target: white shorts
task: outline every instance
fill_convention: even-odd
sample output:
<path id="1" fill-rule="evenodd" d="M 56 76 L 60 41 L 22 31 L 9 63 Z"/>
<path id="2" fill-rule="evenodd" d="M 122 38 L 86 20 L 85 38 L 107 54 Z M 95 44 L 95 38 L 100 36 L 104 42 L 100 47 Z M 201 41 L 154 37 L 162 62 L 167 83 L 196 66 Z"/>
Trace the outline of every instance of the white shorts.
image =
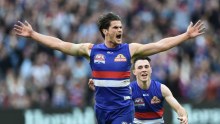
<path id="1" fill-rule="evenodd" d="M 134 124 L 164 124 L 164 122 L 163 118 L 151 120 L 139 120 L 135 118 L 134 119 Z"/>

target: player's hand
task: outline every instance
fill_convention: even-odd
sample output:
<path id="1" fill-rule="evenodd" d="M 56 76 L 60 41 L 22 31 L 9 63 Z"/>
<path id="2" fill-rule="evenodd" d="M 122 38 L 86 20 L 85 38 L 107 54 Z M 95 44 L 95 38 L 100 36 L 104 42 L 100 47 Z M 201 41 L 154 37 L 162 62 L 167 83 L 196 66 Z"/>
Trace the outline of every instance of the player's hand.
<path id="1" fill-rule="evenodd" d="M 14 25 L 14 30 L 16 35 L 27 37 L 31 37 L 31 36 L 33 32 L 33 30 L 30 24 L 26 21 L 23 23 L 19 21 Z"/>
<path id="2" fill-rule="evenodd" d="M 191 22 L 187 29 L 187 32 L 186 33 L 188 34 L 189 38 L 193 38 L 200 35 L 205 33 L 205 29 L 204 22 L 203 23 L 200 19 L 197 23 L 196 21 L 196 24 L 192 25 L 194 24 Z"/>
<path id="3" fill-rule="evenodd" d="M 185 116 L 183 116 L 181 117 L 176 118 L 180 121 L 180 124 L 188 124 L 188 118 Z"/>
<path id="4" fill-rule="evenodd" d="M 92 79 L 89 79 L 89 80 L 88 84 L 90 89 L 94 91 L 95 89 L 94 83 Z"/>

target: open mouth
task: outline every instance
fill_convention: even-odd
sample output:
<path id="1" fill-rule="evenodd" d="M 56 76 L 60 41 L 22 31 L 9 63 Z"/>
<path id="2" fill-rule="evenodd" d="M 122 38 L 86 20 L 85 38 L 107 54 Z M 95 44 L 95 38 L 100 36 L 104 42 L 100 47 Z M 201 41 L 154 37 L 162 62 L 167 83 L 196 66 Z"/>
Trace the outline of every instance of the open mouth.
<path id="1" fill-rule="evenodd" d="M 121 39 L 122 35 L 120 34 L 116 35 L 117 40 L 118 39 Z"/>
<path id="2" fill-rule="evenodd" d="M 144 73 L 145 74 L 141 74 L 141 76 L 148 76 L 148 74 Z"/>

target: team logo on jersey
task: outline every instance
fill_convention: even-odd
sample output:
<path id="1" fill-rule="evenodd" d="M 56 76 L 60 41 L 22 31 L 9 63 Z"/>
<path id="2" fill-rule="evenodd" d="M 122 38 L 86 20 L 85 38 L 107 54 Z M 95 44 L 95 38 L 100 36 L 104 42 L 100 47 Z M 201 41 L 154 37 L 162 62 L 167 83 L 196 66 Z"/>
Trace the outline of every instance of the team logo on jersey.
<path id="1" fill-rule="evenodd" d="M 109 51 L 107 51 L 107 54 L 113 54 L 113 52 Z"/>
<path id="2" fill-rule="evenodd" d="M 99 64 L 100 63 L 105 64 L 105 56 L 102 54 L 99 54 L 95 55 L 94 59 L 94 63 L 98 63 Z"/>
<path id="3" fill-rule="evenodd" d="M 137 106 L 145 106 L 144 99 L 142 98 L 136 98 L 134 101 L 134 105 Z"/>
<path id="4" fill-rule="evenodd" d="M 151 104 L 157 104 L 161 102 L 161 100 L 156 96 L 154 96 L 151 100 Z"/>
<path id="5" fill-rule="evenodd" d="M 143 94 L 143 96 L 149 96 L 149 94 Z"/>
<path id="6" fill-rule="evenodd" d="M 127 61 L 126 57 L 122 54 L 118 54 L 115 58 L 114 61 L 117 62 L 123 62 Z"/>

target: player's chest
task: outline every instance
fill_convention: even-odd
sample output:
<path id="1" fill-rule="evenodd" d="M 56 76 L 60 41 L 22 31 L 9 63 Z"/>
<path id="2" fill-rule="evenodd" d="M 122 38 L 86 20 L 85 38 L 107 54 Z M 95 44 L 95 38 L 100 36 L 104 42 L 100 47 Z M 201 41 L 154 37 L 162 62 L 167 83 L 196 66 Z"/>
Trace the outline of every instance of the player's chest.
<path id="1" fill-rule="evenodd" d="M 95 53 L 92 61 L 93 62 L 93 66 L 97 68 L 109 67 L 114 68 L 124 68 L 130 66 L 130 60 L 129 56 L 125 53 L 121 52 L 108 51 L 104 51 L 106 52 L 99 52 Z"/>
<path id="2" fill-rule="evenodd" d="M 139 108 L 148 106 L 151 105 L 149 106 L 153 105 L 156 105 L 161 103 L 162 99 L 158 94 L 150 92 L 139 91 L 138 93 L 137 91 L 132 93 L 132 97 L 134 102 L 135 107 Z"/>

